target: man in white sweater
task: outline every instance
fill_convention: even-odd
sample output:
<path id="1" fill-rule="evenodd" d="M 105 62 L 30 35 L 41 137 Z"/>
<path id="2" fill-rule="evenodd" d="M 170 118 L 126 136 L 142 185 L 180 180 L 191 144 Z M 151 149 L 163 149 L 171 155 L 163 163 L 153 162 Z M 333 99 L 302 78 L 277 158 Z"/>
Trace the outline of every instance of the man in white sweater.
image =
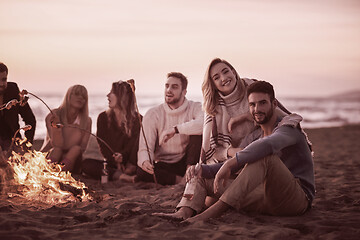
<path id="1" fill-rule="evenodd" d="M 153 174 L 155 174 L 158 183 L 165 185 L 178 183 L 184 175 L 188 166 L 198 163 L 201 146 L 201 138 L 203 123 L 203 112 L 200 102 L 194 102 L 186 99 L 187 79 L 182 73 L 176 72 L 167 73 L 167 80 L 165 86 L 165 103 L 148 110 L 143 119 L 143 130 L 140 134 L 138 157 L 138 165 L 140 168 L 137 173 L 137 181 L 153 181 Z"/>

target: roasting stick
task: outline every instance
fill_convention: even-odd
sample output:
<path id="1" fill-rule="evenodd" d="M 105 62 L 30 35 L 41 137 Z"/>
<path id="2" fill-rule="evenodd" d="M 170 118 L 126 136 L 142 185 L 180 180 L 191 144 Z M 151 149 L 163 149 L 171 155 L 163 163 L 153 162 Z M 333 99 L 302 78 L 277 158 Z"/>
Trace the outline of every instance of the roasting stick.
<path id="1" fill-rule="evenodd" d="M 30 125 L 25 125 L 25 126 L 18 129 L 17 130 L 14 135 L 12 139 L 11 145 L 10 145 L 8 150 L 6 154 L 6 158 L 7 157 L 9 158 L 16 138 L 16 136 L 20 130 L 22 130 L 27 131 L 31 129 L 33 127 Z"/>
<path id="2" fill-rule="evenodd" d="M 154 162 L 151 157 L 149 148 L 148 144 L 143 127 L 142 122 L 139 111 L 136 99 L 135 90 L 135 83 L 133 79 L 129 79 L 131 80 L 127 80 L 127 82 L 130 86 L 134 95 L 135 107 L 138 115 L 138 119 L 140 124 L 140 126 L 145 142 L 149 159 L 153 166 L 155 166 L 154 163 Z M 153 175 L 153 179 L 155 183 L 156 188 L 158 187 L 157 185 L 157 181 L 156 177 L 155 172 L 151 175 Z"/>

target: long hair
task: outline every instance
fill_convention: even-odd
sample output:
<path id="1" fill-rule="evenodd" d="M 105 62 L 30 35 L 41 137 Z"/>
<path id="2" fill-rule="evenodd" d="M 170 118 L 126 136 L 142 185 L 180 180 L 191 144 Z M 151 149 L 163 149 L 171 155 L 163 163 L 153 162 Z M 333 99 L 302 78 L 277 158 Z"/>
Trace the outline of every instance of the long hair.
<path id="1" fill-rule="evenodd" d="M 138 118 L 135 106 L 135 98 L 130 85 L 127 82 L 121 81 L 117 82 L 113 82 L 111 92 L 115 94 L 117 99 L 116 105 L 120 109 L 121 119 L 121 123 L 124 127 L 125 133 L 129 136 L 131 136 L 133 127 L 138 120 Z M 108 122 L 109 126 L 112 124 L 118 125 L 115 119 L 115 114 L 112 108 L 107 109 L 107 115 L 109 120 Z"/>
<path id="2" fill-rule="evenodd" d="M 67 117 L 68 110 L 70 109 L 70 101 L 71 95 L 75 94 L 76 95 L 81 95 L 85 100 L 84 106 L 80 109 L 79 113 L 80 121 L 80 127 L 84 129 L 86 129 L 88 122 L 89 115 L 88 104 L 88 93 L 86 88 L 82 85 L 75 85 L 70 87 L 67 91 L 66 95 L 65 95 L 62 103 L 59 108 L 59 113 L 60 121 L 64 124 L 68 124 Z"/>
<path id="3" fill-rule="evenodd" d="M 211 116 L 215 116 L 217 112 L 216 109 L 219 99 L 219 92 L 214 83 L 211 77 L 210 72 L 213 66 L 219 63 L 223 63 L 227 65 L 233 72 L 238 82 L 240 79 L 239 75 L 235 69 L 230 63 L 225 60 L 218 58 L 216 58 L 212 60 L 207 69 L 205 75 L 202 85 L 203 101 L 203 108 L 206 113 Z"/>

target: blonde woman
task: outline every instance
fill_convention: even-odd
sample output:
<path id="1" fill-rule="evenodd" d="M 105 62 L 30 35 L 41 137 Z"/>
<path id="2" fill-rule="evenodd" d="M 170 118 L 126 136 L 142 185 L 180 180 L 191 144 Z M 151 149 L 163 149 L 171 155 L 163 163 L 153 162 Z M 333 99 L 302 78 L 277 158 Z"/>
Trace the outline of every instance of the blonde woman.
<path id="1" fill-rule="evenodd" d="M 133 177 L 129 178 L 136 173 L 137 156 L 140 128 L 140 124 L 135 104 L 135 97 L 130 86 L 126 81 L 113 82 L 110 93 L 107 95 L 109 103 L 109 107 L 107 110 L 100 113 L 97 120 L 97 136 L 99 137 L 107 143 L 115 153 L 115 155 L 103 142 L 99 141 L 98 142 L 102 154 L 106 160 L 110 179 L 115 180 L 133 181 Z M 86 159 L 83 163 L 83 172 L 96 179 L 100 179 L 103 166 L 102 167 L 102 162 L 91 159 Z"/>
<path id="2" fill-rule="evenodd" d="M 244 78 L 240 78 L 234 67 L 228 62 L 222 59 L 217 58 L 212 60 L 206 72 L 202 86 L 203 96 L 203 108 L 206 115 L 204 124 L 201 162 L 209 164 L 223 161 L 236 152 L 233 148 L 237 148 L 240 144 L 244 137 L 254 129 L 254 124 L 248 109 L 248 102 L 246 98 L 246 87 L 256 80 Z M 233 122 L 234 118 L 238 121 Z"/>
<path id="3" fill-rule="evenodd" d="M 54 162 L 63 163 L 63 170 L 78 173 L 80 172 L 81 158 L 82 153 L 86 148 L 89 137 L 89 132 L 91 132 L 91 126 L 92 122 L 88 110 L 88 93 L 86 88 L 81 85 L 74 85 L 68 89 L 62 103 L 59 108 L 52 110 L 52 113 L 49 113 L 46 118 L 47 136 L 41 149 L 41 151 L 49 151 L 49 158 Z M 56 127 L 56 125 L 61 125 L 62 127 Z"/>

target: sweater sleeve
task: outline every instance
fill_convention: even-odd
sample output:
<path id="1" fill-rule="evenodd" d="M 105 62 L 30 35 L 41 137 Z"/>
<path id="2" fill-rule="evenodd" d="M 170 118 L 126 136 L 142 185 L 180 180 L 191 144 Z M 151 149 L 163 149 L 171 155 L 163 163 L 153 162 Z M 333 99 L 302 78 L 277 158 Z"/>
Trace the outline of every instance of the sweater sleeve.
<path id="1" fill-rule="evenodd" d="M 158 132 L 156 128 L 156 124 L 158 121 L 158 117 L 155 111 L 153 111 L 150 109 L 145 115 L 143 119 L 142 128 L 143 126 L 143 133 L 141 129 L 140 131 L 139 144 L 138 155 L 138 159 L 137 163 L 139 167 L 142 167 L 143 162 L 147 160 L 154 161 L 155 154 L 154 154 L 156 142 L 156 140 L 158 137 Z M 145 133 L 146 140 L 148 145 L 146 145 L 146 144 L 144 136 Z M 149 155 L 150 153 L 151 160 L 149 159 Z M 148 150 L 147 147 L 149 148 Z"/>
<path id="2" fill-rule="evenodd" d="M 263 158 L 270 155 L 279 153 L 283 149 L 296 143 L 296 135 L 291 132 L 297 130 L 289 126 L 283 126 L 276 129 L 275 132 L 268 136 L 257 140 L 248 145 L 246 148 L 236 154 L 237 163 L 239 168 L 245 164 L 254 162 Z"/>
<path id="3" fill-rule="evenodd" d="M 189 121 L 181 124 L 178 124 L 177 127 L 180 134 L 193 135 L 201 135 L 203 130 L 203 128 L 204 114 L 202 110 L 201 103 L 199 102 L 193 102 L 189 101 L 190 108 L 192 120 Z"/>

